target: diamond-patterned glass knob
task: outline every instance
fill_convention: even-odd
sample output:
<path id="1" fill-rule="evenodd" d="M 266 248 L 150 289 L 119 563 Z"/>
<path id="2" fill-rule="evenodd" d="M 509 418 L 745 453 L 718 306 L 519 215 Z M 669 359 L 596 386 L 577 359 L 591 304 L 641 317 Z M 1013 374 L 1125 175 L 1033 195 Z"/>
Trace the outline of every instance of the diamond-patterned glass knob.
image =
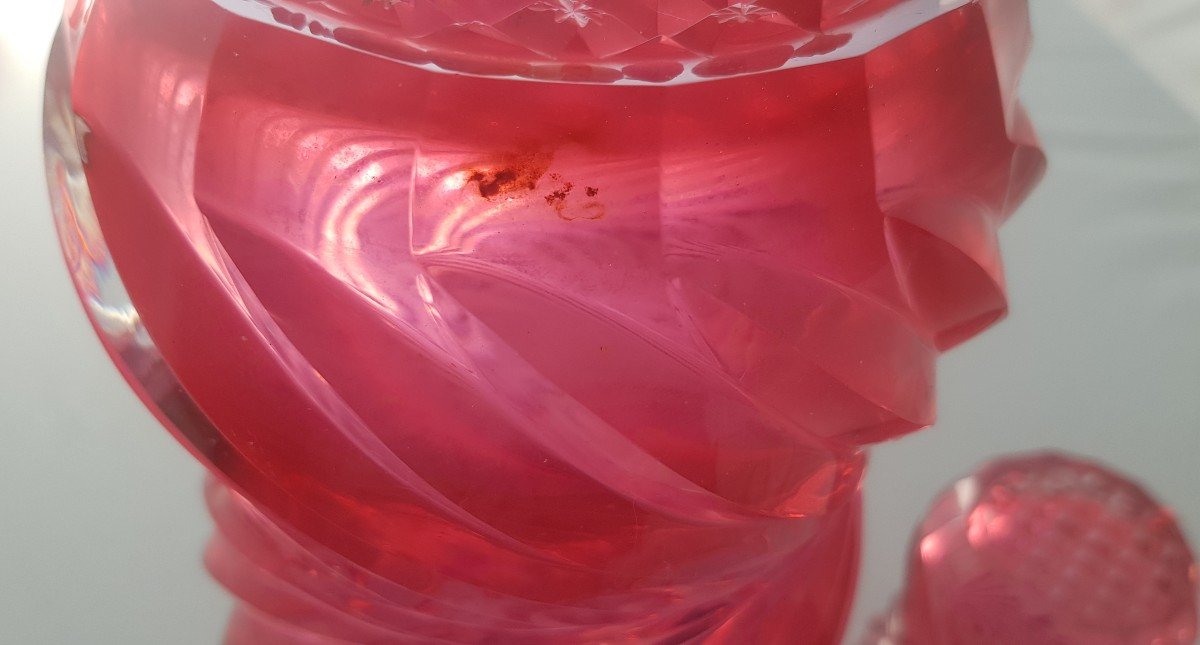
<path id="1" fill-rule="evenodd" d="M 1173 514 L 1136 484 L 1105 467 L 1063 456 L 1047 454 L 996 461 L 952 486 L 939 497 L 917 531 L 912 548 L 907 588 L 893 612 L 879 621 L 866 641 L 873 645 L 1004 645 L 1018 643 L 1029 645 L 1183 645 L 1193 643 L 1197 633 L 1197 566 Z"/>

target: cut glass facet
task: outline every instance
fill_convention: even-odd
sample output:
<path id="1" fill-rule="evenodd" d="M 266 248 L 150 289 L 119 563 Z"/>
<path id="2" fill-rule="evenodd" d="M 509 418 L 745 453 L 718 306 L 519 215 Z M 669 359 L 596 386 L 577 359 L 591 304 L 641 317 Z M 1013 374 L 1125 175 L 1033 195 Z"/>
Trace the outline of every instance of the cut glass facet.
<path id="1" fill-rule="evenodd" d="M 1038 179 L 1044 162 L 1015 90 L 1029 40 L 1024 0 L 734 3 L 692 0 L 304 2 L 87 0 L 69 5 L 49 74 L 47 108 L 48 170 L 67 262 L 101 339 L 142 399 L 217 475 L 208 495 L 219 530 L 208 557 L 213 572 L 241 599 L 230 642 L 651 642 L 835 642 L 846 619 L 857 565 L 862 447 L 932 423 L 935 358 L 1001 317 L 1006 309 L 996 231 Z"/>

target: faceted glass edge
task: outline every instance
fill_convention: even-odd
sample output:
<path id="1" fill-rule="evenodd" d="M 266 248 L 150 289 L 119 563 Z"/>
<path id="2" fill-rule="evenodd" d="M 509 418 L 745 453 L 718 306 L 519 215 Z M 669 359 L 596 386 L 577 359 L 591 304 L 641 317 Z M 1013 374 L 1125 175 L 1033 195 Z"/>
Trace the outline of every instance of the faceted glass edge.
<path id="1" fill-rule="evenodd" d="M 720 58 L 716 56 L 678 62 L 683 70 L 667 80 L 646 80 L 629 76 L 618 63 L 606 63 L 602 60 L 583 62 L 551 62 L 521 61 L 523 70 L 515 73 L 490 73 L 475 71 L 489 62 L 486 54 L 474 58 L 458 53 L 451 61 L 410 38 L 401 36 L 389 37 L 389 46 L 372 47 L 368 42 L 349 43 L 337 37 L 337 30 L 346 28 L 355 29 L 354 25 L 337 21 L 330 13 L 311 16 L 290 14 L 295 23 L 285 24 L 274 12 L 283 8 L 274 0 L 211 0 L 217 5 L 235 15 L 279 28 L 296 32 L 360 52 L 438 73 L 554 83 L 581 83 L 655 86 L 688 84 L 795 68 L 862 56 L 924 24 L 978 0 L 906 0 L 880 12 L 841 27 L 838 32 L 820 35 L 830 39 L 845 38 L 827 51 L 821 48 L 809 53 L 804 48 L 816 40 L 795 42 L 795 53 L 780 65 L 762 65 L 750 62 L 744 65 L 745 69 L 724 74 L 698 73 L 698 67 Z M 619 78 L 579 76 L 579 68 L 620 74 Z M 750 50 L 729 56 L 738 59 L 758 52 Z M 397 55 L 398 51 L 410 52 L 415 59 L 409 60 Z M 421 61 L 418 57 L 440 59 L 430 62 Z M 510 65 L 497 63 L 498 70 Z"/>

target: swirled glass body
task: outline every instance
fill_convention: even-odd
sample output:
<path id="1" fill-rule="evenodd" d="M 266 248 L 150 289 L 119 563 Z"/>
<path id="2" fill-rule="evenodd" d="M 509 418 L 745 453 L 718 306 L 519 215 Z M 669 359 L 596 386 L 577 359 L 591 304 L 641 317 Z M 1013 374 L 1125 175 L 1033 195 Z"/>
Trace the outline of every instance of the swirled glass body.
<path id="1" fill-rule="evenodd" d="M 862 446 L 931 424 L 935 358 L 1000 318 L 1006 308 L 995 232 L 1036 181 L 1044 163 L 1014 89 L 1029 40 L 1024 1 L 836 3 L 680 3 L 696 21 L 675 26 L 665 6 L 639 42 L 661 44 L 645 60 L 685 71 L 654 76 L 601 46 L 633 27 L 621 3 L 518 3 L 490 23 L 488 3 L 267 3 L 266 11 L 230 11 L 234 0 L 97 0 L 69 6 L 50 73 L 47 107 L 49 173 L 68 264 L 103 341 L 142 398 L 218 476 L 208 495 L 220 530 L 208 558 L 216 575 L 243 601 L 229 631 L 232 642 L 759 642 L 834 642 L 842 629 L 855 581 Z M 441 32 L 392 34 L 386 18 L 451 8 L 468 15 Z M 554 54 L 540 37 L 562 27 L 585 43 Z M 479 55 L 478 34 L 522 48 L 520 56 Z M 397 44 L 419 42 L 433 62 L 408 60 Z"/>

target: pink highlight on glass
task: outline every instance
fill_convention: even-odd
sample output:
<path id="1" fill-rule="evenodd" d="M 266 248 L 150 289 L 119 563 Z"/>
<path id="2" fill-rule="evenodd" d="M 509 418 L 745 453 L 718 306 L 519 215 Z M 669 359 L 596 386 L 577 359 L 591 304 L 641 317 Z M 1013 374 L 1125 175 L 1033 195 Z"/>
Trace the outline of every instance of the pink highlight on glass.
<path id="1" fill-rule="evenodd" d="M 1132 645 L 1136 644 L 1183 645 L 1194 643 L 1197 635 L 1197 564 L 1173 515 L 1135 483 L 1101 466 L 1067 457 L 1050 454 L 1003 459 L 956 483 L 939 497 L 915 534 L 907 588 L 893 612 L 879 621 L 866 641 L 869 645 L 1030 644 Z"/>
<path id="2" fill-rule="evenodd" d="M 217 475 L 207 494 L 218 528 L 207 563 L 239 600 L 230 643 L 430 642 L 836 642 L 842 632 L 857 572 L 862 446 L 932 424 L 935 358 L 999 319 L 1007 309 L 996 232 L 1035 184 L 1045 164 L 1015 90 L 1030 38 L 1024 0 L 734 3 L 694 0 L 304 2 L 87 0 L 71 5 L 48 77 L 48 168 L 66 260 L 102 341 L 147 406 Z"/>

